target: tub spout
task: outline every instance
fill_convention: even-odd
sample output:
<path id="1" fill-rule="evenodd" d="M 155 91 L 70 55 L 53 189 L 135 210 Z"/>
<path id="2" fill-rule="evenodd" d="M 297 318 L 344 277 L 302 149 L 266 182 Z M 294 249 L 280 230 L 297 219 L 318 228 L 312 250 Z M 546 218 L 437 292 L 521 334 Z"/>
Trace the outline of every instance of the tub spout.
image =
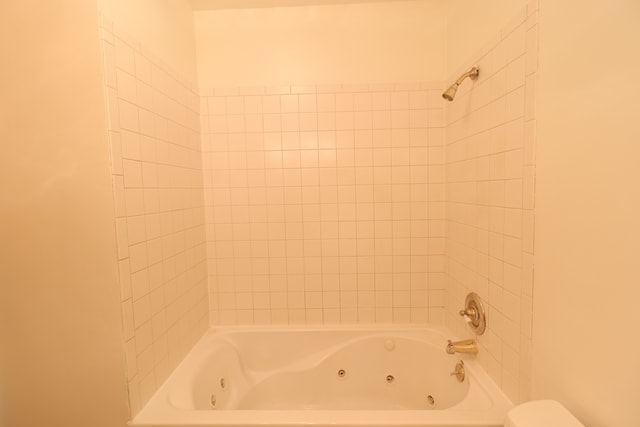
<path id="1" fill-rule="evenodd" d="M 445 351 L 449 354 L 462 353 L 474 353 L 474 354 L 478 352 L 478 348 L 477 343 L 474 339 L 469 339 L 453 342 L 450 340 L 448 340 L 448 344 Z"/>

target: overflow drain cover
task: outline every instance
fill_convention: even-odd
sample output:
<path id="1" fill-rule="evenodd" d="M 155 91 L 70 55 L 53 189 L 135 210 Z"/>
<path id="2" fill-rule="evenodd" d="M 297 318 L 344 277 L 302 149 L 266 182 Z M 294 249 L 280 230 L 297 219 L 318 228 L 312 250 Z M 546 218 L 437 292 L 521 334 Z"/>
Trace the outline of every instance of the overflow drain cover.
<path id="1" fill-rule="evenodd" d="M 433 407 L 435 404 L 435 400 L 432 395 L 428 395 L 427 397 L 427 401 L 429 405 Z"/>

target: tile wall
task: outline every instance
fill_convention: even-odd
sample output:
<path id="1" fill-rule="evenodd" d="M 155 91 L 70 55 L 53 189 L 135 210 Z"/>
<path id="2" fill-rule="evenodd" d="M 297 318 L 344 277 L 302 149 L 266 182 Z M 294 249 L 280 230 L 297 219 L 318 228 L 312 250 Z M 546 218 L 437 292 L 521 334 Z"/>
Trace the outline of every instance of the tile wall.
<path id="1" fill-rule="evenodd" d="M 123 321 L 123 331 L 131 412 L 133 417 L 186 354 L 208 326 L 207 273 L 198 93 L 196 89 L 105 18 L 101 18 L 101 32 L 111 153 Z"/>
<path id="2" fill-rule="evenodd" d="M 105 18 L 101 19 L 120 275 L 126 362 L 132 415 L 136 414 L 210 324 L 266 324 L 445 323 L 461 336 L 469 335 L 457 314 L 468 291 L 478 292 L 488 307 L 489 329 L 480 339 L 482 350 L 477 358 L 513 401 L 526 400 L 529 392 L 533 253 L 533 197 L 535 162 L 535 87 L 537 64 L 537 5 L 534 1 L 467 65 L 480 65 L 480 79 L 463 83 L 453 104 L 441 100 L 443 83 L 260 87 L 199 90 Z"/>
<path id="3" fill-rule="evenodd" d="M 383 85 L 290 86 L 202 90 L 200 110 L 202 130 L 211 322 L 215 324 L 239 324 L 424 323 L 442 323 L 444 302 L 445 188 L 445 129 L 441 81 L 433 84 Z"/>
<path id="4" fill-rule="evenodd" d="M 488 314 L 488 331 L 478 339 L 482 347 L 477 357 L 491 376 L 514 402 L 528 400 L 530 391 L 532 304 L 533 287 L 535 138 L 535 93 L 537 62 L 537 2 L 532 2 L 505 27 L 467 66 L 480 65 L 480 75 L 477 81 L 465 81 L 461 86 L 454 102 L 446 104 L 447 239 L 446 246 L 446 324 L 462 336 L 471 336 L 457 312 L 462 308 L 467 292 L 474 291 L 482 297 Z M 467 68 L 454 72 L 449 80 L 453 80 Z"/>

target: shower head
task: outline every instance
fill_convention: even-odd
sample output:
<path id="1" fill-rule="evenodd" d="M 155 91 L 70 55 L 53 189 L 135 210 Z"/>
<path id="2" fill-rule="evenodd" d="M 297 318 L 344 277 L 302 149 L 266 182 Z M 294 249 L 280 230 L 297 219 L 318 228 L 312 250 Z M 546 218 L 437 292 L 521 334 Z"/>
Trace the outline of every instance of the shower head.
<path id="1" fill-rule="evenodd" d="M 442 96 L 445 100 L 449 101 L 453 101 L 459 85 L 458 83 L 453 83 L 442 95 Z"/>
<path id="2" fill-rule="evenodd" d="M 442 95 L 443 98 L 448 101 L 453 101 L 456 93 L 459 86 L 464 80 L 464 79 L 468 77 L 473 80 L 477 79 L 479 72 L 479 67 L 472 67 L 469 71 L 465 73 L 461 76 L 448 88 L 445 91 Z"/>

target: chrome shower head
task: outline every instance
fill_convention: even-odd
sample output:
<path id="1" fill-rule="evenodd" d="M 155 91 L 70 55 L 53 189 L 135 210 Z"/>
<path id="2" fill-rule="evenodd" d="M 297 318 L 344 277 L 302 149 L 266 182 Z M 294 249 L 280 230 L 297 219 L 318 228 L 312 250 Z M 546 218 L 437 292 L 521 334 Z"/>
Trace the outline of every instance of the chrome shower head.
<path id="1" fill-rule="evenodd" d="M 454 83 L 448 88 L 445 91 L 442 95 L 443 98 L 448 101 L 453 101 L 456 93 L 459 86 L 464 80 L 464 79 L 468 77 L 473 80 L 477 79 L 479 72 L 479 67 L 472 67 L 469 71 L 465 73 L 457 79 L 455 83 Z"/>

